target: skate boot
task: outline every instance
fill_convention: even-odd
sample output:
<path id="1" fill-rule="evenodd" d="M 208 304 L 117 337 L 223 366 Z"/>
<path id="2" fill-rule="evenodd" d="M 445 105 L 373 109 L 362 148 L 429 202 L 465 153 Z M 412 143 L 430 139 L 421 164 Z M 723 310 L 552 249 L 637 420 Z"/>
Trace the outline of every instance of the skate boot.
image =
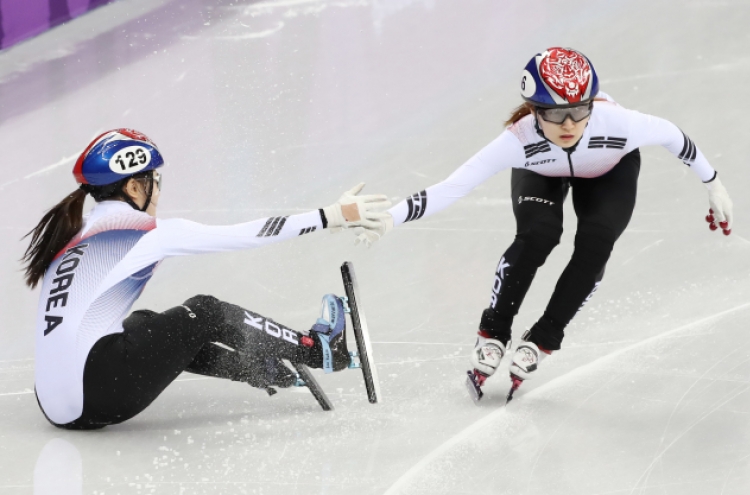
<path id="1" fill-rule="evenodd" d="M 314 338 L 316 347 L 320 347 L 322 354 L 322 367 L 326 373 L 343 370 L 349 366 L 351 360 L 346 341 L 346 321 L 343 301 L 339 297 L 332 294 L 327 294 L 323 297 L 321 315 L 311 329 L 309 336 Z"/>
<path id="2" fill-rule="evenodd" d="M 474 371 L 467 371 L 468 378 L 466 384 L 474 402 L 481 400 L 483 393 L 481 389 L 488 377 L 495 373 L 510 344 L 510 340 L 505 344 L 498 340 L 490 338 L 486 333 L 480 330 L 475 347 L 472 351 L 469 359 Z"/>
<path id="3" fill-rule="evenodd" d="M 533 377 L 535 372 L 538 368 L 539 364 L 550 352 L 540 348 L 532 342 L 523 341 L 516 350 L 510 368 L 511 375 L 515 375 L 522 380 L 525 380 Z"/>
<path id="4" fill-rule="evenodd" d="M 516 350 L 509 370 L 512 383 L 511 389 L 508 395 L 506 403 L 512 399 L 514 393 L 526 379 L 532 378 L 542 360 L 552 352 L 539 348 L 535 343 L 523 340 Z"/>

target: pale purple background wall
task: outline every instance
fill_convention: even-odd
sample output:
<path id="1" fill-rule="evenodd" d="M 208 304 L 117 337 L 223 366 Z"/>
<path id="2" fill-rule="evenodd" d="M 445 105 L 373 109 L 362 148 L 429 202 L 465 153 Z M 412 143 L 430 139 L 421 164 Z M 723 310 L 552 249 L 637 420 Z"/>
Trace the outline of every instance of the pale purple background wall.
<path id="1" fill-rule="evenodd" d="M 6 48 L 23 40 L 34 36 L 48 29 L 71 19 L 112 0 L 0 0 L 0 48 Z"/>

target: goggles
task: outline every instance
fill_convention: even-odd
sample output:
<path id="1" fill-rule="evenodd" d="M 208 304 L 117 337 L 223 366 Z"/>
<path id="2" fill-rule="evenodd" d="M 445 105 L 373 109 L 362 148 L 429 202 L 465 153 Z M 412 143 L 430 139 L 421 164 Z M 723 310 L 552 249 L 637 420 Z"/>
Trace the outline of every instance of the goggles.
<path id="1" fill-rule="evenodd" d="M 154 182 L 157 186 L 160 192 L 161 192 L 162 188 L 162 176 L 159 172 L 155 171 L 154 170 L 152 178 Z"/>
<path id="2" fill-rule="evenodd" d="M 559 108 L 544 108 L 536 107 L 537 115 L 546 121 L 558 125 L 563 124 L 568 117 L 574 122 L 579 122 L 590 116 L 593 108 L 593 102 L 586 103 L 588 104 Z"/>

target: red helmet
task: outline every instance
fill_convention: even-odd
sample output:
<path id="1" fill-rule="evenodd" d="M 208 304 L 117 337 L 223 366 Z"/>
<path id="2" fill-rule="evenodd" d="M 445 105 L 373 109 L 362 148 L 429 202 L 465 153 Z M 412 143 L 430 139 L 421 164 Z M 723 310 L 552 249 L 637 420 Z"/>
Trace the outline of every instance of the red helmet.
<path id="1" fill-rule="evenodd" d="M 569 48 L 553 47 L 543 52 L 538 54 L 528 62 L 522 74 L 521 87 L 522 98 L 538 107 L 548 108 L 577 105 L 588 102 L 595 97 L 599 90 L 598 78 L 593 66 L 587 57 L 580 52 Z"/>

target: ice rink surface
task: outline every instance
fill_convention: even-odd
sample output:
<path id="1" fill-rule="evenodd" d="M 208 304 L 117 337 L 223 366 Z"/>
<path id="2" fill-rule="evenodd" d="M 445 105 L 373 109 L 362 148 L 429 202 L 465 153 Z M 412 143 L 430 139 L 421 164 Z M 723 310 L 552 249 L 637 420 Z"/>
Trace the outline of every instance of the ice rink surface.
<path id="1" fill-rule="evenodd" d="M 750 1 L 335 0 L 121 0 L 0 54 L 0 146 L 2 150 L 0 276 L 0 491 L 4 494 L 354 494 L 737 495 L 750 493 L 750 266 L 747 80 L 750 76 Z M 46 423 L 33 394 L 33 325 L 38 293 L 24 288 L 18 262 L 27 243 L 19 240 L 50 207 L 75 188 L 70 171 L 79 152 L 98 133 L 117 126 L 137 128 L 156 140 L 167 160 L 159 214 L 221 225 L 326 206 L 359 181 L 398 200 L 439 181 L 501 132 L 508 112 L 519 103 L 518 76 L 529 57 L 551 45 L 573 46 L 592 58 L 604 89 L 624 106 L 672 120 L 692 138 L 719 172 L 734 201 L 737 222 L 730 238 L 709 231 L 703 219 L 708 207 L 706 190 L 686 166 L 662 148 L 644 148 L 638 202 L 631 224 L 616 246 L 600 291 L 569 326 L 563 349 L 544 362 L 537 379 L 525 383 L 510 406 L 503 406 L 509 383 L 504 370 L 488 382 L 485 401 L 477 408 L 462 385 L 479 318 L 488 301 L 495 265 L 514 234 L 507 173 L 494 177 L 447 211 L 397 229 L 371 249 L 354 248 L 351 234 L 318 233 L 260 250 L 166 260 L 134 308 L 165 310 L 200 292 L 245 306 L 297 329 L 310 328 L 324 292 L 343 293 L 338 266 L 352 260 L 358 272 L 385 400 L 370 406 L 358 371 L 317 376 L 337 406 L 325 414 L 305 389 L 285 390 L 271 398 L 247 385 L 184 374 L 139 417 L 95 432 L 64 432 Z M 516 322 L 515 339 L 539 317 L 571 252 L 576 219 L 568 204 L 564 240 L 540 271 Z"/>

